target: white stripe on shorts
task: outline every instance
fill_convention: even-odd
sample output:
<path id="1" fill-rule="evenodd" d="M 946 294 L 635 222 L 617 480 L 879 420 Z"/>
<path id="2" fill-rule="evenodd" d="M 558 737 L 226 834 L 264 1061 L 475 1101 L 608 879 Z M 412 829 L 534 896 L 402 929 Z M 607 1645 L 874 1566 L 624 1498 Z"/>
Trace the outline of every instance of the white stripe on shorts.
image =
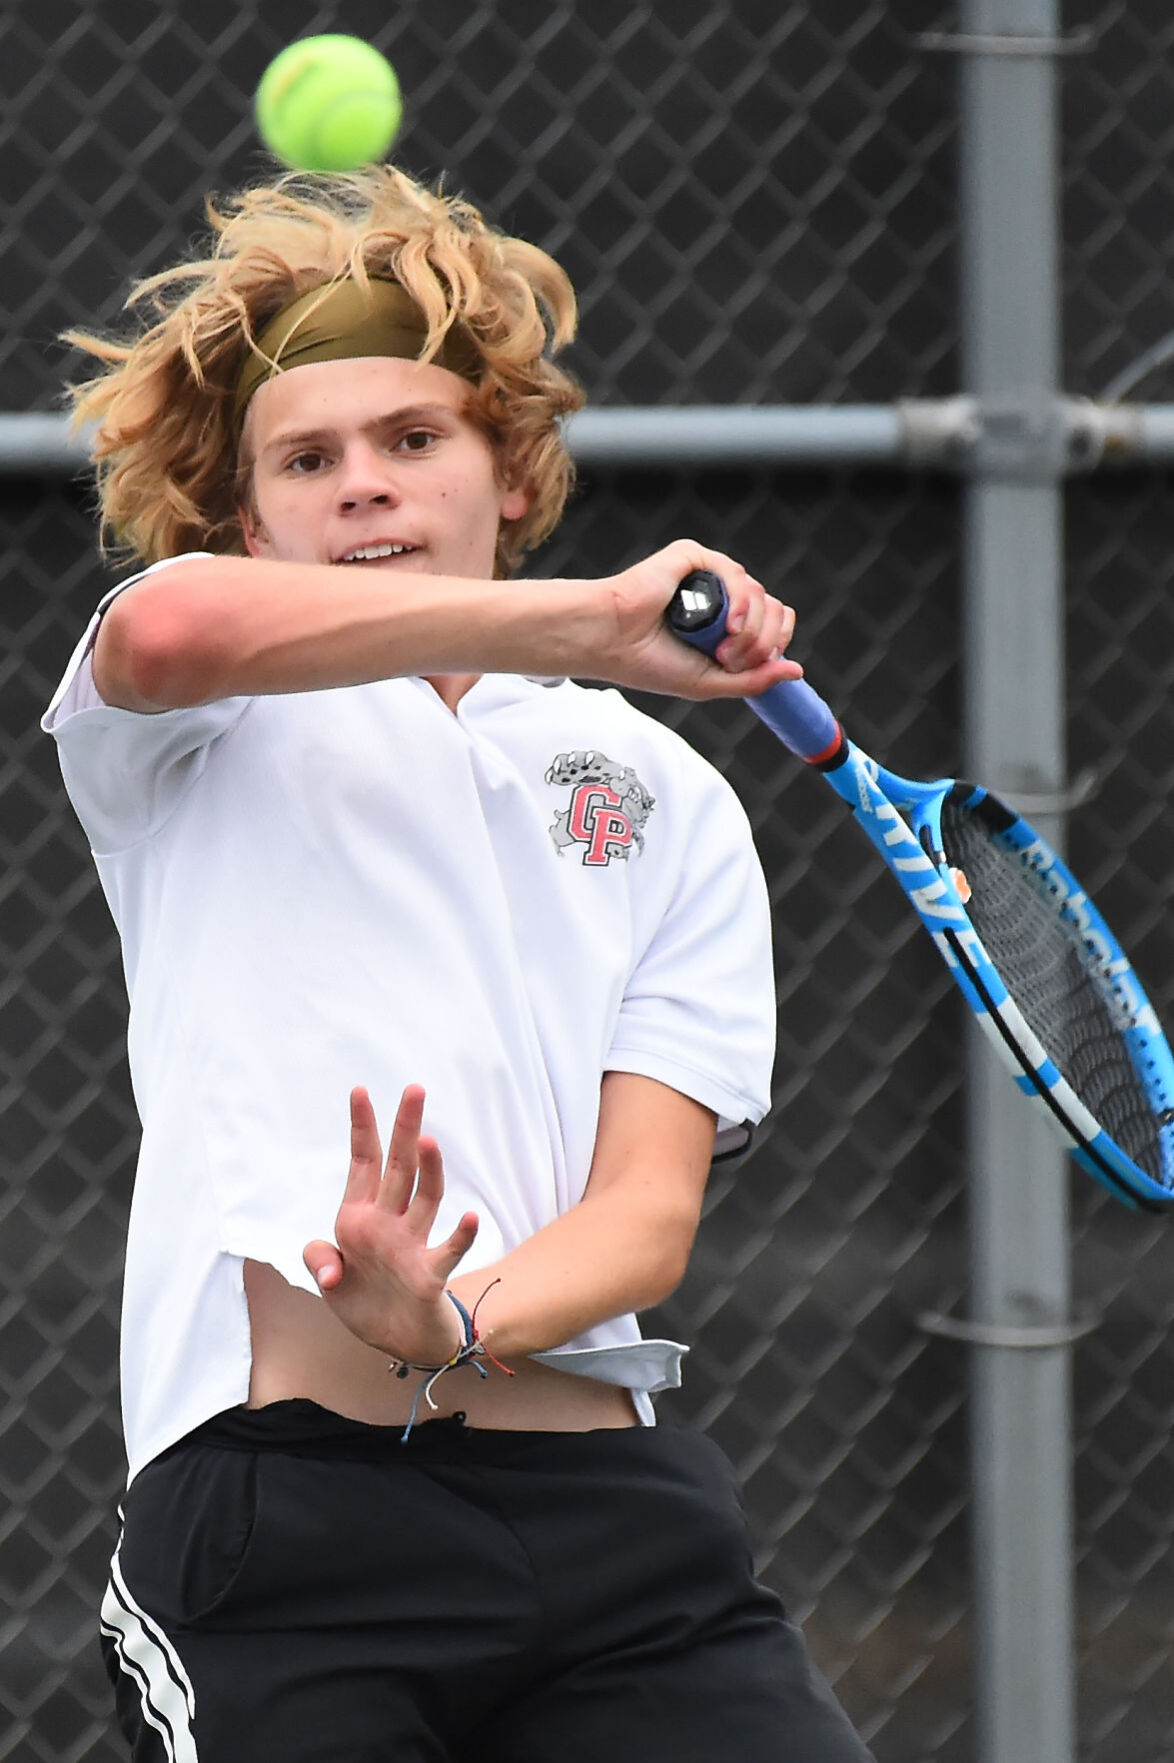
<path id="1" fill-rule="evenodd" d="M 192 1725 L 195 1709 L 194 1690 L 182 1662 L 164 1631 L 136 1604 L 124 1581 L 117 1548 L 111 1564 L 111 1578 L 101 1607 L 100 1628 L 115 1644 L 121 1668 L 137 1682 L 144 1719 L 159 1732 L 168 1763 L 199 1763 Z"/>

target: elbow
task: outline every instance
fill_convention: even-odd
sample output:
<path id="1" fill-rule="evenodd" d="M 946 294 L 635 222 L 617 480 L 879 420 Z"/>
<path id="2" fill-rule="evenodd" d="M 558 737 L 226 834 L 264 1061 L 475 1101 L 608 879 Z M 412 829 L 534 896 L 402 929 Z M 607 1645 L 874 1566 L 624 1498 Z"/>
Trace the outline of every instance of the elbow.
<path id="1" fill-rule="evenodd" d="M 144 591 L 116 600 L 104 618 L 95 655 L 95 679 L 107 701 L 158 710 L 191 707 L 223 695 L 224 663 L 222 647 L 216 636 L 221 622 L 210 615 L 206 603 L 196 608 L 180 594 Z"/>
<path id="2" fill-rule="evenodd" d="M 696 1216 L 687 1219 L 673 1218 L 659 1221 L 647 1265 L 647 1294 L 637 1308 L 642 1309 L 655 1307 L 671 1297 L 683 1280 L 688 1267 L 697 1227 Z"/>

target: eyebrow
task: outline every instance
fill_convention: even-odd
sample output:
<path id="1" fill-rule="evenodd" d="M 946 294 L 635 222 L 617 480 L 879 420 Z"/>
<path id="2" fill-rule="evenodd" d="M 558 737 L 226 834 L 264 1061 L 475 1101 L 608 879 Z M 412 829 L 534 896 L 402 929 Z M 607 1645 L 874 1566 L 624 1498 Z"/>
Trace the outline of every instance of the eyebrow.
<path id="1" fill-rule="evenodd" d="M 423 403 L 393 408 L 361 425 L 361 432 L 367 433 L 394 425 L 401 426 L 447 418 L 454 419 L 460 414 L 446 405 L 438 403 Z M 264 452 L 283 451 L 292 446 L 307 446 L 337 436 L 338 428 L 329 424 L 320 424 L 307 429 L 280 431 L 265 445 Z"/>

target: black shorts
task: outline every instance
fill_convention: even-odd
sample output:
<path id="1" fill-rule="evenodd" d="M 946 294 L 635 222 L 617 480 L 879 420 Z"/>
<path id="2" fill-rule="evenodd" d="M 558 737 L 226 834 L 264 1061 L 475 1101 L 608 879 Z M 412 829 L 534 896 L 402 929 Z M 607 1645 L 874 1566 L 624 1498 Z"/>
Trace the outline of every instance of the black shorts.
<path id="1" fill-rule="evenodd" d="M 302 1400 L 218 1416 L 144 1469 L 126 1495 L 123 1530 L 102 1612 L 103 1647 L 135 1763 L 866 1763 L 867 1755 L 774 1596 L 754 1581 L 733 1469 L 704 1436 L 662 1427 L 559 1433 L 483 1432 L 449 1419 L 420 1424 L 404 1444 L 397 1429 L 351 1423 Z"/>

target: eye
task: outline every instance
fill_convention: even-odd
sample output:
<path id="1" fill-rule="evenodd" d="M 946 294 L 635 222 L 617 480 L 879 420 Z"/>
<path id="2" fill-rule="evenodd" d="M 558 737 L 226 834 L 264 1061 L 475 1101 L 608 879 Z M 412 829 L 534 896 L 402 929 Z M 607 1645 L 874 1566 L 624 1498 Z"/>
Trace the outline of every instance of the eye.
<path id="1" fill-rule="evenodd" d="M 286 469 L 298 475 L 316 472 L 327 462 L 323 454 L 315 450 L 304 450 L 291 457 L 287 463 Z"/>
<path id="2" fill-rule="evenodd" d="M 427 451 L 438 439 L 437 435 L 432 431 L 420 429 L 405 432 L 400 438 L 397 444 L 400 449 L 410 453 L 421 453 Z"/>

